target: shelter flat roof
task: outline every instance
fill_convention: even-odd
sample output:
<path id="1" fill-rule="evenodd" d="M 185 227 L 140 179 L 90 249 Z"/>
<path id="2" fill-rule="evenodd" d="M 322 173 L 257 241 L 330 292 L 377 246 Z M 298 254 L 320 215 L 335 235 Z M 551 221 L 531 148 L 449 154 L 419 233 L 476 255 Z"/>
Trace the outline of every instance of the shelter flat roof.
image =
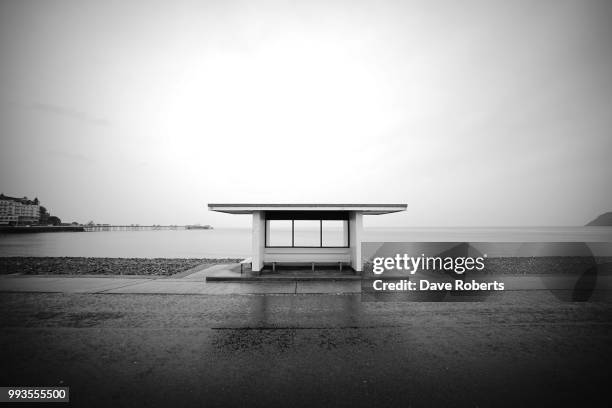
<path id="1" fill-rule="evenodd" d="M 233 214 L 249 214 L 255 211 L 348 211 L 355 211 L 371 215 L 384 214 L 403 211 L 407 209 L 407 204 L 313 204 L 248 204 L 224 203 L 222 204 L 208 204 L 209 210 Z"/>

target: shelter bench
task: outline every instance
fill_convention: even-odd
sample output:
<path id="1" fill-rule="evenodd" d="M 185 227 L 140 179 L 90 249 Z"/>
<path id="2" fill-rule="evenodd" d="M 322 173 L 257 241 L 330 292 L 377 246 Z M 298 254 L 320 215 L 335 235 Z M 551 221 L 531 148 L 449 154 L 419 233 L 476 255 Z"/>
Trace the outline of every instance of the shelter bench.
<path id="1" fill-rule="evenodd" d="M 341 273 L 343 269 L 343 265 L 349 265 L 349 262 L 339 261 L 338 262 L 320 261 L 312 262 L 314 261 L 306 262 L 300 262 L 294 261 L 296 262 L 280 261 L 273 261 L 269 262 L 266 262 L 272 266 L 272 271 L 276 271 L 276 265 L 294 265 L 298 266 L 303 265 L 310 265 L 313 272 L 315 271 L 315 265 L 333 265 L 338 267 Z"/>

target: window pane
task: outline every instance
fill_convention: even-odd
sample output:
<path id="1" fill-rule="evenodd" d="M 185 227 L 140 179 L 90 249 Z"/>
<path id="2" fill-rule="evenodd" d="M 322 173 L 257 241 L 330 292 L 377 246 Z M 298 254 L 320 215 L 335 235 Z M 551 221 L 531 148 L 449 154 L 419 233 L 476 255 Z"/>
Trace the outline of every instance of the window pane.
<path id="1" fill-rule="evenodd" d="M 292 224 L 291 220 L 267 220 L 267 237 L 266 246 L 292 246 Z"/>
<path id="2" fill-rule="evenodd" d="M 346 247 L 348 244 L 348 229 L 347 225 L 348 221 L 344 220 L 322 220 L 322 232 L 323 246 L 330 247 Z"/>
<path id="3" fill-rule="evenodd" d="M 294 220 L 294 246 L 315 247 L 320 247 L 320 220 Z"/>

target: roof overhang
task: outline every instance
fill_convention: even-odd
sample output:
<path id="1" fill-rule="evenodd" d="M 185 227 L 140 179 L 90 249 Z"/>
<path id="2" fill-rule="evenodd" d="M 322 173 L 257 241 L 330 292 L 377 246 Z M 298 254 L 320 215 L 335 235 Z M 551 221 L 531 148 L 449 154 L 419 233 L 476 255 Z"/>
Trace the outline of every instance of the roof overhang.
<path id="1" fill-rule="evenodd" d="M 234 214 L 250 214 L 256 211 L 298 211 L 302 212 L 307 211 L 351 211 L 358 212 L 369 215 L 377 215 L 403 211 L 407 209 L 407 204 L 208 204 L 208 210 Z"/>

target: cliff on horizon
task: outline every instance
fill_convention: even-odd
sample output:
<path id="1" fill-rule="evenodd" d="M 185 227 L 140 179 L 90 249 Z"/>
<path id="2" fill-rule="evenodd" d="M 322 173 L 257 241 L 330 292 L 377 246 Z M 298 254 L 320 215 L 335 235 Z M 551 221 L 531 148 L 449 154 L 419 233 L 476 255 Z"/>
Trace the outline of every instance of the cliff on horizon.
<path id="1" fill-rule="evenodd" d="M 607 212 L 605 213 L 600 215 L 595 219 L 585 225 L 587 226 L 612 226 L 612 212 Z"/>

